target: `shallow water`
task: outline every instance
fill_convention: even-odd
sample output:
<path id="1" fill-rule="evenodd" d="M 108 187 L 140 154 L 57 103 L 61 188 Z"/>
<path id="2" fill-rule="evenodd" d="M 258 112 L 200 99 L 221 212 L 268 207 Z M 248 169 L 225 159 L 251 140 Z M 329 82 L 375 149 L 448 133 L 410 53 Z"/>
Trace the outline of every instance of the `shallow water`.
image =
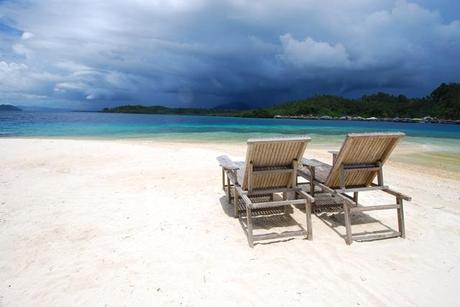
<path id="1" fill-rule="evenodd" d="M 255 136 L 271 134 L 310 134 L 324 137 L 342 135 L 349 132 L 384 131 L 402 131 L 413 137 L 432 137 L 437 138 L 460 139 L 460 125 L 425 124 L 355 121 L 315 120 L 266 119 L 204 116 L 159 115 L 102 113 L 90 112 L 2 112 L 0 116 L 0 134 L 4 136 L 93 136 L 113 138 L 146 137 L 183 137 L 188 138 L 192 136 L 198 139 L 212 139 L 219 140 L 222 136 L 228 137 L 232 140 L 242 140 L 250 136 Z"/>
<path id="2" fill-rule="evenodd" d="M 442 169 L 460 171 L 460 125 L 426 124 L 357 121 L 315 120 L 266 119 L 199 116 L 126 114 L 83 112 L 0 112 L 0 137 L 37 137 L 70 138 L 125 139 L 145 139 L 171 141 L 202 142 L 244 142 L 247 138 L 299 134 L 309 134 L 312 138 L 311 146 L 320 147 L 339 147 L 346 133 L 354 132 L 401 131 L 407 134 L 397 153 L 397 159 L 403 162 L 434 166 L 439 164 Z"/>

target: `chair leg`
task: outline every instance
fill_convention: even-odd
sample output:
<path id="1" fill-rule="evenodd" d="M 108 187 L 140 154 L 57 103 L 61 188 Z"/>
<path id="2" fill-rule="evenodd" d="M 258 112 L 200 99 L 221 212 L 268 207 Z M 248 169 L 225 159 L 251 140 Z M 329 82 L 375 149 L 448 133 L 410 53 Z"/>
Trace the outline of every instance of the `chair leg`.
<path id="1" fill-rule="evenodd" d="M 346 242 L 349 246 L 352 242 L 351 222 L 350 210 L 347 203 L 346 202 L 343 204 L 344 212 L 344 216 L 346 231 Z"/>
<path id="2" fill-rule="evenodd" d="M 230 204 L 232 200 L 231 191 L 231 185 L 230 180 L 227 174 L 226 178 L 227 176 L 227 186 L 226 184 L 227 190 L 227 200 L 229 204 Z"/>
<path id="3" fill-rule="evenodd" d="M 353 195 L 353 201 L 356 203 L 358 203 L 358 192 L 354 192 Z"/>
<path id="4" fill-rule="evenodd" d="M 404 214 L 403 205 L 403 201 L 402 199 L 398 197 L 397 200 L 397 204 L 401 205 L 399 206 L 401 207 L 397 209 L 398 221 L 398 228 L 402 238 L 405 238 L 405 227 Z"/>
<path id="5" fill-rule="evenodd" d="M 311 204 L 307 201 L 306 200 L 305 205 L 306 218 L 307 232 L 307 238 L 308 240 L 312 240 L 313 239 L 312 230 L 311 211 Z"/>
<path id="6" fill-rule="evenodd" d="M 289 214 L 289 209 L 287 205 L 285 205 L 283 209 L 284 209 L 284 213 L 285 215 Z M 287 200 L 288 198 L 287 192 L 283 192 L 282 194 L 283 196 L 283 200 Z"/>
<path id="7" fill-rule="evenodd" d="M 239 196 L 237 191 L 235 187 L 234 189 L 233 203 L 234 207 L 234 218 L 238 218 L 239 217 L 238 206 Z"/>
<path id="8" fill-rule="evenodd" d="M 222 188 L 225 189 L 225 171 L 223 167 L 222 168 Z"/>
<path id="9" fill-rule="evenodd" d="M 247 215 L 247 226 L 248 238 L 248 242 L 250 247 L 253 248 L 253 233 L 252 216 L 251 210 L 247 205 L 246 209 Z"/>

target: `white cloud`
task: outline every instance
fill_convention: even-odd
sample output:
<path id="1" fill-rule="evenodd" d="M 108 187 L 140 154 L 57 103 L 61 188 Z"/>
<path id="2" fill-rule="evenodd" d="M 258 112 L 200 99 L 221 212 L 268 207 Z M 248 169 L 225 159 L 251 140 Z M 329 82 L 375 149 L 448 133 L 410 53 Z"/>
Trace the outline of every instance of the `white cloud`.
<path id="1" fill-rule="evenodd" d="M 34 36 L 34 34 L 30 32 L 23 32 L 22 36 L 20 37 L 24 40 L 27 40 L 33 38 Z"/>
<path id="2" fill-rule="evenodd" d="M 291 34 L 285 34 L 280 37 L 282 48 L 282 53 L 278 56 L 285 62 L 298 67 L 313 68 L 343 68 L 349 65 L 348 55 L 343 45 L 339 43 L 333 45 L 326 42 L 318 42 L 309 37 L 306 38 L 302 41 L 297 40 L 292 37 Z"/>
<path id="3" fill-rule="evenodd" d="M 19 44 L 14 44 L 12 47 L 12 49 L 16 54 L 21 55 L 26 57 L 30 57 L 32 53 L 32 51 L 27 48 L 22 44 L 17 43 Z"/>
<path id="4" fill-rule="evenodd" d="M 3 91 L 13 91 L 19 88 L 26 88 L 26 89 L 30 86 L 30 82 L 24 77 L 29 71 L 29 69 L 27 65 L 20 63 L 16 63 L 14 62 L 8 63 L 4 61 L 0 61 L 0 89 Z"/>

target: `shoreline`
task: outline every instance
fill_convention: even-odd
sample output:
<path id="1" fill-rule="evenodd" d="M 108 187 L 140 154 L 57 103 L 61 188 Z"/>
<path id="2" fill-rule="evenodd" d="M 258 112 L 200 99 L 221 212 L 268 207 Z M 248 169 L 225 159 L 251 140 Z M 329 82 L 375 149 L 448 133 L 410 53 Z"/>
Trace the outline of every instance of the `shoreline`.
<path id="1" fill-rule="evenodd" d="M 437 176 L 441 178 L 460 179 L 460 158 L 457 153 L 450 150 L 444 150 L 437 148 L 426 148 L 426 145 L 415 142 L 404 140 L 398 146 L 390 158 L 389 165 L 396 164 L 403 168 L 411 170 L 423 174 L 429 174 Z M 19 140 L 29 141 L 33 140 L 41 142 L 52 141 L 61 141 L 98 142 L 145 145 L 150 146 L 156 144 L 171 147 L 176 147 L 180 145 L 187 147 L 192 147 L 199 146 L 200 148 L 225 150 L 231 148 L 240 148 L 246 146 L 246 139 L 242 140 L 236 139 L 216 141 L 217 140 L 190 139 L 152 138 L 144 137 L 122 138 L 88 137 L 57 137 L 10 137 L 0 138 L 0 143 L 4 140 Z M 334 142 L 320 143 L 311 142 L 308 147 L 306 153 L 306 157 L 311 154 L 320 155 L 326 163 L 330 157 L 328 151 L 338 149 L 344 140 L 338 137 Z"/>
<path id="2" fill-rule="evenodd" d="M 340 117 L 322 116 L 305 116 L 307 115 L 290 116 L 276 115 L 272 118 L 277 119 L 287 119 L 310 120 L 325 120 L 348 121 L 352 121 L 357 122 L 361 121 L 374 122 L 384 122 L 405 123 L 410 124 L 414 123 L 423 124 L 439 124 L 456 125 L 460 125 L 460 120 L 450 119 L 440 119 L 432 118 L 428 116 L 423 118 L 386 118 L 372 117 L 368 118 L 357 116 L 344 116 Z"/>
<path id="3" fill-rule="evenodd" d="M 133 114 L 150 115 L 173 116 L 208 116 L 213 117 L 236 118 L 261 119 L 287 119 L 311 121 L 326 120 L 361 122 L 365 121 L 372 122 L 388 122 L 412 124 L 412 123 L 425 124 L 460 125 L 460 120 L 456 119 L 442 119 L 432 118 L 429 116 L 422 118 L 381 118 L 375 117 L 367 118 L 359 116 L 344 116 L 340 117 L 322 116 L 294 115 L 276 115 L 272 117 L 243 116 L 219 114 L 201 114 L 165 113 L 131 112 L 120 112 L 98 111 L 69 111 L 72 112 L 105 113 L 106 114 Z"/>

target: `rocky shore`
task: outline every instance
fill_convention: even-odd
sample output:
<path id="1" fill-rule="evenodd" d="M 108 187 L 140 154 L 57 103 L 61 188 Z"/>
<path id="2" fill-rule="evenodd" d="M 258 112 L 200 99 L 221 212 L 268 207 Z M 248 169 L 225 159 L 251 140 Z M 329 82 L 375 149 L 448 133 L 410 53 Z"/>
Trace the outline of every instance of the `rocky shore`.
<path id="1" fill-rule="evenodd" d="M 339 117 L 325 116 L 321 116 L 301 115 L 293 116 L 275 115 L 274 118 L 277 119 L 292 119 L 315 120 L 338 120 L 361 121 L 376 121 L 393 122 L 416 123 L 426 123 L 449 124 L 453 124 L 460 125 L 460 120 L 451 120 L 441 119 L 435 118 L 428 116 L 421 118 L 398 118 L 400 117 L 392 118 L 388 118 L 368 117 L 368 118 L 357 116 L 345 116 Z"/>

